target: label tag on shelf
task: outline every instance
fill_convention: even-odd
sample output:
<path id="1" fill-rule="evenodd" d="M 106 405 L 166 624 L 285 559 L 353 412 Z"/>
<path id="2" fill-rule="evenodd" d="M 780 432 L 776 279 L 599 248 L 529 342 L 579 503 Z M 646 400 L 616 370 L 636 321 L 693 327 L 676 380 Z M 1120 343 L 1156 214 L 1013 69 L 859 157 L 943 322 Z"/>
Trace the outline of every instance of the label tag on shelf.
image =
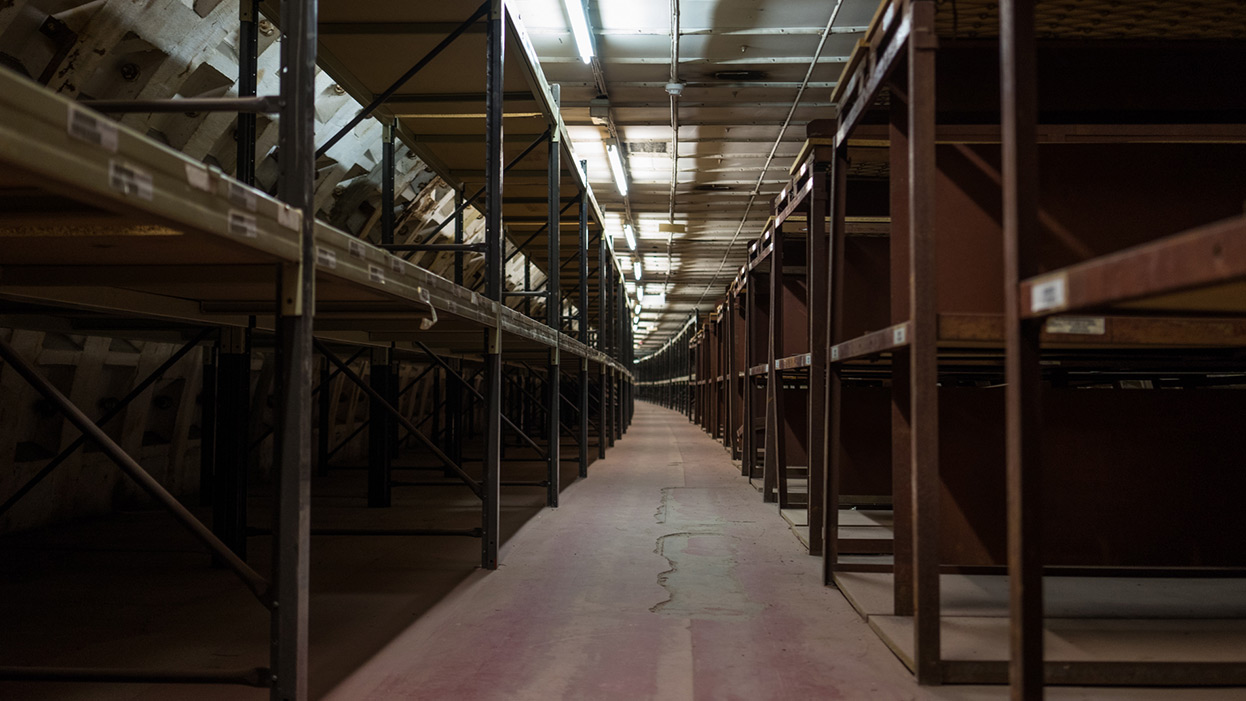
<path id="1" fill-rule="evenodd" d="M 902 325 L 893 329 L 893 345 L 900 346 L 907 344 L 907 327 Z"/>
<path id="2" fill-rule="evenodd" d="M 229 233 L 246 238 L 257 238 L 258 231 L 255 217 L 236 210 L 230 210 L 228 213 L 228 223 Z"/>
<path id="3" fill-rule="evenodd" d="M 68 110 L 67 131 L 70 136 L 105 149 L 107 151 L 114 153 L 118 150 L 119 136 L 117 125 L 103 117 L 91 113 L 81 106 L 76 104 L 70 104 Z"/>
<path id="4" fill-rule="evenodd" d="M 389 257 L 389 264 L 390 270 L 398 276 L 402 276 L 403 270 L 402 259 L 394 254 Z"/>
<path id="5" fill-rule="evenodd" d="M 231 179 L 225 181 L 228 183 L 228 198 L 231 204 L 244 209 L 254 212 L 257 208 L 257 199 L 254 191 L 242 184 Z"/>
<path id="6" fill-rule="evenodd" d="M 1036 283 L 1031 287 L 1031 312 L 1035 313 L 1064 308 L 1067 304 L 1067 278 L 1064 274 Z"/>
<path id="7" fill-rule="evenodd" d="M 335 270 L 337 265 L 336 253 L 330 250 L 318 247 L 316 248 L 317 257 L 317 263 L 322 266 L 330 270 Z"/>
<path id="8" fill-rule="evenodd" d="M 366 249 L 363 243 L 358 240 L 352 239 L 349 243 L 349 252 L 352 257 L 363 259 L 366 254 Z"/>
<path id="9" fill-rule="evenodd" d="M 186 163 L 185 169 L 188 185 L 194 189 L 207 192 L 211 192 L 211 179 L 209 171 L 203 165 L 196 163 Z"/>
<path id="10" fill-rule="evenodd" d="M 1106 317 L 1085 317 L 1063 316 L 1061 317 L 1053 317 L 1047 320 L 1044 325 L 1044 331 L 1050 334 L 1098 335 L 1106 335 Z"/>
<path id="11" fill-rule="evenodd" d="M 838 346 L 833 346 L 830 350 L 830 359 L 833 361 L 838 361 L 840 355 Z"/>
<path id="12" fill-rule="evenodd" d="M 386 281 L 383 269 L 377 266 L 369 265 L 369 277 L 370 281 L 376 284 L 385 284 Z"/>
<path id="13" fill-rule="evenodd" d="M 136 167 L 113 160 L 109 164 L 109 186 L 129 196 L 149 201 L 153 200 L 153 180 L 150 174 Z"/>

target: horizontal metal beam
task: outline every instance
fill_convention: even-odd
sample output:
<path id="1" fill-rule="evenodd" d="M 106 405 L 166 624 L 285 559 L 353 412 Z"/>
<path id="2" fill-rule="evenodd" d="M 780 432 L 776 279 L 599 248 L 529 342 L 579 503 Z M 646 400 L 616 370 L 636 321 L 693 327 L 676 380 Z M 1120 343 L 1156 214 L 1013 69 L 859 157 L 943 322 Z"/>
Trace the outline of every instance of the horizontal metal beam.
<path id="1" fill-rule="evenodd" d="M 332 22 L 326 23 L 322 22 L 318 26 L 319 35 L 324 36 L 396 35 L 421 36 L 442 36 L 447 35 L 459 28 L 462 23 L 456 22 Z M 460 33 L 464 34 L 485 34 L 486 26 L 482 23 L 472 25 Z"/>
<path id="2" fill-rule="evenodd" d="M 739 58 L 730 59 L 701 57 L 680 57 L 679 65 L 699 65 L 730 66 L 797 65 L 808 66 L 810 59 L 804 56 L 772 56 L 771 57 Z M 622 65 L 670 65 L 670 57 L 599 57 L 603 64 Z M 548 56 L 541 59 L 542 64 L 572 64 L 581 63 L 579 56 Z M 849 60 L 849 56 L 824 56 L 818 58 L 817 64 L 846 64 Z"/>
<path id="3" fill-rule="evenodd" d="M 392 107 L 405 105 L 424 104 L 469 103 L 475 102 L 484 103 L 486 94 L 482 92 L 465 92 L 463 93 L 430 93 L 426 94 L 410 93 L 395 93 L 388 98 L 386 104 Z M 527 91 L 504 92 L 503 98 L 508 103 L 515 101 L 536 101 L 534 93 Z M 478 134 L 477 139 L 481 138 Z"/>
<path id="4" fill-rule="evenodd" d="M 819 36 L 825 31 L 825 26 L 792 27 L 755 27 L 716 26 L 712 27 L 680 27 L 679 36 Z M 670 37 L 670 31 L 668 26 L 630 29 L 597 29 L 593 32 L 599 36 L 653 36 Z M 570 36 L 570 31 L 561 27 L 535 28 L 528 27 L 528 33 L 533 36 Z M 839 26 L 831 28 L 831 34 L 851 34 L 866 32 L 867 26 Z"/>
<path id="5" fill-rule="evenodd" d="M 752 88 L 792 90 L 799 89 L 803 83 L 797 81 L 687 81 L 684 89 L 706 88 L 748 89 Z M 649 88 L 664 89 L 667 82 L 651 81 L 610 81 L 610 89 L 627 88 Z M 837 81 L 812 81 L 805 86 L 807 90 L 815 90 L 832 89 L 837 85 Z M 596 89 L 596 84 L 592 82 L 567 81 L 560 83 L 564 90 L 571 88 L 583 88 Z"/>
<path id="6" fill-rule="evenodd" d="M 183 98 L 134 100 L 85 100 L 83 104 L 102 113 L 175 113 L 220 112 L 255 113 L 274 114 L 280 112 L 280 96 L 257 96 L 259 97 Z"/>

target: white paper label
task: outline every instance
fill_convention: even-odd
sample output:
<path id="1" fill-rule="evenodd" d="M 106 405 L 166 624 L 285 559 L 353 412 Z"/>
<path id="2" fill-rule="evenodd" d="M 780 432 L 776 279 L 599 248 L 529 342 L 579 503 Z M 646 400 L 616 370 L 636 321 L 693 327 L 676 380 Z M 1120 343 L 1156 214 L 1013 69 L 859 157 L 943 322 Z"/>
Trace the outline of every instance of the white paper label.
<path id="1" fill-rule="evenodd" d="M 136 167 L 116 161 L 109 161 L 109 183 L 112 188 L 121 192 L 128 196 L 150 201 L 153 197 L 153 180 L 150 174 Z"/>
<path id="2" fill-rule="evenodd" d="M 327 249 L 317 247 L 317 264 L 330 270 L 336 269 L 337 263 L 336 253 Z"/>
<path id="3" fill-rule="evenodd" d="M 1067 307 L 1067 277 L 1061 275 L 1035 284 L 1031 287 L 1031 312 L 1035 313 Z"/>
<path id="4" fill-rule="evenodd" d="M 116 124 L 100 116 L 94 115 L 81 106 L 71 103 L 68 110 L 67 129 L 70 136 L 103 148 L 110 152 L 116 152 L 118 148 L 119 136 Z"/>
<path id="5" fill-rule="evenodd" d="M 1106 335 L 1106 319 L 1102 317 L 1085 317 L 1063 316 L 1061 317 L 1052 317 L 1045 322 L 1044 329 L 1048 334 L 1096 335 Z"/>
<path id="6" fill-rule="evenodd" d="M 403 275 L 403 268 L 402 259 L 397 256 L 393 256 L 389 256 L 390 270 L 398 276 Z"/>
<path id="7" fill-rule="evenodd" d="M 282 226 L 293 231 L 301 231 L 302 225 L 302 211 L 284 204 L 278 205 L 278 223 Z"/>
<path id="8" fill-rule="evenodd" d="M 386 281 L 383 269 L 377 266 L 369 265 L 369 278 L 373 283 L 380 284 L 385 284 Z"/>
<path id="9" fill-rule="evenodd" d="M 366 254 L 366 249 L 363 243 L 357 240 L 351 240 L 349 243 L 349 254 L 353 257 L 363 259 Z"/>
<path id="10" fill-rule="evenodd" d="M 893 345 L 899 346 L 907 343 L 907 327 L 902 326 L 893 329 Z"/>
<path id="11" fill-rule="evenodd" d="M 229 224 L 229 230 L 232 234 L 246 238 L 256 238 L 258 235 L 258 231 L 255 217 L 251 215 L 235 210 L 230 210 L 228 214 Z"/>
<path id="12" fill-rule="evenodd" d="M 194 189 L 210 192 L 211 188 L 210 181 L 210 175 L 208 171 L 203 165 L 188 163 L 185 167 L 186 176 L 188 184 Z"/>
<path id="13" fill-rule="evenodd" d="M 257 199 L 254 192 L 242 184 L 232 180 L 228 181 L 228 198 L 231 204 L 253 212 L 257 210 Z"/>
<path id="14" fill-rule="evenodd" d="M 805 366 L 810 366 L 812 363 L 812 357 L 811 353 L 807 353 L 804 357 L 804 362 Z"/>
<path id="15" fill-rule="evenodd" d="M 830 349 L 830 357 L 832 361 L 839 361 L 839 346 L 835 346 Z"/>

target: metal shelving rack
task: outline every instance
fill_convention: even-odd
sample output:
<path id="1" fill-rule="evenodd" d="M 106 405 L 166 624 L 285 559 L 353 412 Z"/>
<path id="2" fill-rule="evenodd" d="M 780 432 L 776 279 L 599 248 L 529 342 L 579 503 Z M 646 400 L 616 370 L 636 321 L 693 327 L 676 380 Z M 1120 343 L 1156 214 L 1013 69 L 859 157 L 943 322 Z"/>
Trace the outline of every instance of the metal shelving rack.
<path id="1" fill-rule="evenodd" d="M 1090 642 L 1105 608 L 1127 619 L 1131 598 L 1095 599 L 1114 585 L 1179 594 L 1184 581 L 1233 583 L 1244 572 L 1238 543 L 1246 526 L 1233 508 L 1215 510 L 1216 530 L 1194 530 L 1219 493 L 1240 491 L 1230 416 L 1241 415 L 1241 390 L 1205 388 L 1241 386 L 1246 298 L 1243 271 L 1241 76 L 1220 80 L 1217 67 L 1242 61 L 1242 24 L 1215 2 L 1184 6 L 1172 16 L 1164 6 L 1114 8 L 1088 1 L 1079 13 L 1031 2 L 937 4 L 926 0 L 899 0 L 883 4 L 836 87 L 836 137 L 776 201 L 776 221 L 812 200 L 810 223 L 829 216 L 824 255 L 828 304 L 811 299 L 809 315 L 826 321 L 825 412 L 807 428 L 825 439 L 825 578 L 837 584 L 923 683 L 1013 683 L 1014 698 L 1038 698 L 1047 684 L 1242 685 L 1246 661 L 1232 655 L 1148 656 L 1146 635 L 1118 637 L 1095 653 Z M 858 514 L 840 510 L 851 479 L 872 482 L 893 508 L 889 556 L 860 557 L 848 547 Z M 874 171 L 876 162 L 891 185 L 886 217 L 853 218 L 872 195 L 854 186 L 854 173 Z M 749 277 L 748 325 L 773 329 L 769 317 L 786 312 L 762 277 Z M 749 362 L 748 374 L 773 376 L 819 363 L 782 352 Z M 1214 619 L 1218 601 L 1228 635 L 1240 635 L 1240 612 L 1222 595 L 1198 601 Z M 990 588 L 1006 573 L 1012 585 L 1010 619 L 1007 596 L 967 598 L 962 579 Z M 750 249 L 750 262 L 770 258 L 787 222 L 778 220 Z M 1165 76 L 1166 94 L 1131 81 L 1142 73 Z M 1043 580 L 1058 593 L 1044 621 Z M 946 611 L 939 593 L 948 586 L 962 606 Z M 1197 496 L 1193 502 L 1171 491 L 1174 478 Z M 1164 432 L 1173 415 L 1189 428 L 1181 434 Z M 853 237 L 856 228 L 886 227 L 872 236 Z M 1139 383 L 1171 391 L 1126 392 Z"/>
<path id="2" fill-rule="evenodd" d="M 454 86 L 477 74 L 485 92 L 432 100 L 430 109 L 455 122 L 464 100 L 484 103 L 484 133 L 470 140 L 399 121 L 383 145 L 387 169 L 382 245 L 374 245 L 314 221 L 311 210 L 317 158 L 337 136 L 317 148 L 312 121 L 318 48 L 325 67 L 369 105 L 355 123 L 372 114 L 394 120 L 391 99 L 416 101 L 391 91 L 372 94 L 345 72 L 352 64 L 322 50 L 344 34 L 339 20 L 381 9 L 306 0 L 280 3 L 283 77 L 281 96 L 254 97 L 257 4 L 243 0 L 240 98 L 196 101 L 196 110 L 240 112 L 240 180 L 253 178 L 255 111 L 279 114 L 281 175 L 276 199 L 114 123 L 93 108 L 64 99 L 11 74 L 0 72 L 0 155 L 6 213 L 0 294 L 7 311 L 106 321 L 120 328 L 165 328 L 188 337 L 187 350 L 220 330 L 217 391 L 249 372 L 249 334 L 274 334 L 279 362 L 275 461 L 277 478 L 272 577 L 262 577 L 245 562 L 245 516 L 218 504 L 212 530 L 202 524 L 9 345 L 0 342 L 0 354 L 243 581 L 272 615 L 272 658 L 268 667 L 225 671 L 121 669 L 2 668 L 0 678 L 11 680 L 136 681 L 245 684 L 271 687 L 273 699 L 306 699 L 310 482 L 315 381 L 342 372 L 372 399 L 374 452 L 370 459 L 369 503 L 385 502 L 390 484 L 388 458 L 375 449 L 403 426 L 482 499 L 482 527 L 461 534 L 482 539 L 481 566 L 497 567 L 503 426 L 507 423 L 548 461 L 548 504 L 557 505 L 563 374 L 569 374 L 576 390 L 580 476 L 587 475 L 591 395 L 596 394 L 599 457 L 626 430 L 632 411 L 630 311 L 609 237 L 600 228 L 601 215 L 558 113 L 556 91 L 546 84 L 520 21 L 502 0 L 488 1 L 448 33 L 409 73 L 408 80 L 461 35 L 483 40 L 486 59 L 460 64 Z M 463 473 L 460 452 L 444 451 L 395 409 L 397 395 L 395 363 L 417 358 L 463 386 L 462 364 L 483 359 L 486 445 L 482 480 Z M 403 138 L 463 192 L 479 183 L 487 236 L 481 252 L 463 243 L 460 217 L 455 245 L 393 242 L 393 138 Z M 547 402 L 545 450 L 503 413 L 503 367 L 540 359 Z M 504 99 L 536 105 L 522 121 L 545 125 L 539 141 L 513 160 L 541 158 L 541 173 L 505 183 Z M 521 249 L 559 281 L 543 291 L 504 289 L 504 264 Z M 436 276 L 402 256 L 429 251 L 456 255 L 456 282 Z M 336 356 L 336 348 L 372 348 L 372 378 L 366 381 Z M 185 111 L 185 104 L 177 100 L 95 104 L 106 111 Z M 479 252 L 487 259 L 480 291 L 463 285 L 464 255 Z M 486 155 L 484 170 L 466 177 L 448 166 L 450 156 L 472 158 L 477 147 Z M 544 321 L 530 318 L 505 303 L 539 294 L 547 303 Z M 578 237 L 559 237 L 563 215 L 576 205 Z M 507 218 L 533 232 L 508 251 Z M 228 426 L 219 426 L 218 460 L 230 460 Z M 445 27 L 434 22 L 409 29 L 424 39 Z M 368 65 L 394 74 L 393 65 L 373 51 Z M 533 209 L 542 213 L 542 225 L 523 220 Z M 578 260 L 578 275 L 561 272 Z M 324 359 L 317 378 L 315 354 Z"/>

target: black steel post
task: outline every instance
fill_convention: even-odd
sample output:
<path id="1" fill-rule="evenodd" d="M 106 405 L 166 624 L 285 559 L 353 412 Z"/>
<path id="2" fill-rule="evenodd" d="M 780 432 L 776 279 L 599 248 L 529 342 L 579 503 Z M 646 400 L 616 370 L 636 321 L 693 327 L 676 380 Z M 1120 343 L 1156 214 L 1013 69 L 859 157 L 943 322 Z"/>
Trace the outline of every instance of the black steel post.
<path id="1" fill-rule="evenodd" d="M 397 126 L 396 120 L 392 120 L 385 123 L 383 127 L 382 160 L 381 232 L 381 243 L 387 245 L 394 243 L 395 225 L 395 133 Z"/>
<path id="2" fill-rule="evenodd" d="M 578 257 L 579 263 L 578 340 L 587 346 L 588 339 L 588 193 L 587 189 L 580 192 Z M 587 477 L 588 459 L 588 421 L 589 409 L 588 360 L 582 357 L 578 379 L 580 397 L 579 408 L 579 476 L 583 478 Z M 586 172 L 586 161 L 581 161 L 581 169 Z"/>
<path id="3" fill-rule="evenodd" d="M 455 195 L 456 208 L 454 218 L 454 242 L 456 246 L 460 246 L 464 245 L 464 216 L 463 193 L 460 189 Z M 454 255 L 454 279 L 455 285 L 463 286 L 464 264 L 463 251 L 456 251 Z"/>
<path id="4" fill-rule="evenodd" d="M 217 438 L 216 455 L 218 468 L 213 477 L 213 506 L 212 529 L 214 534 L 240 557 L 246 558 L 246 523 L 247 481 L 249 458 L 251 350 L 248 330 L 239 328 L 222 329 L 217 374 Z"/>
<path id="5" fill-rule="evenodd" d="M 610 271 L 607 266 L 607 233 L 603 231 L 598 243 L 598 306 L 597 349 L 609 357 L 611 341 L 610 334 L 612 325 L 611 282 Z M 602 363 L 601 368 L 599 390 L 599 437 L 598 458 L 604 458 L 607 446 L 613 446 L 613 432 L 609 427 L 613 399 L 610 390 L 613 369 Z"/>
<path id="6" fill-rule="evenodd" d="M 368 439 L 369 443 L 367 503 L 369 507 L 382 508 L 391 506 L 391 479 L 392 457 L 391 453 L 392 419 L 380 401 L 391 393 L 390 356 L 388 348 L 374 348 L 372 354 L 369 384 L 379 395 L 370 398 Z"/>
<path id="7" fill-rule="evenodd" d="M 257 93 L 258 71 L 258 40 L 259 4 L 258 0 L 241 0 L 239 7 L 240 15 L 238 96 L 243 97 L 255 97 Z M 235 133 L 237 161 L 235 171 L 236 179 L 247 185 L 255 185 L 255 147 L 257 135 L 257 117 L 255 113 L 244 112 L 238 114 Z"/>
<path id="8" fill-rule="evenodd" d="M 546 298 L 546 323 L 553 331 L 558 332 L 561 326 L 559 295 L 560 281 L 560 233 L 561 211 L 560 206 L 561 164 L 561 135 L 556 122 L 551 128 L 551 138 L 549 144 L 547 186 L 548 213 Z M 555 347 L 549 350 L 546 384 L 546 408 L 547 434 L 549 438 L 547 478 L 548 483 L 547 506 L 555 508 L 559 505 L 561 444 L 560 358 L 559 349 Z M 560 87 L 556 85 L 551 87 L 555 112 L 560 104 Z"/>
<path id="9" fill-rule="evenodd" d="M 333 393 L 329 391 L 331 382 L 331 368 L 327 359 L 322 359 L 320 370 L 319 391 L 317 405 L 318 409 L 317 446 L 317 471 L 322 476 L 328 474 L 328 468 L 331 435 L 332 429 L 335 423 L 331 415 L 333 398 Z"/>
<path id="10" fill-rule="evenodd" d="M 465 437 L 464 432 L 466 424 L 464 417 L 463 389 L 458 383 L 445 382 L 446 400 L 446 409 L 448 420 L 448 427 L 446 452 L 456 464 L 462 465 L 462 448 Z M 456 358 L 448 361 L 450 365 L 450 371 L 462 375 L 462 361 Z"/>
<path id="11" fill-rule="evenodd" d="M 200 404 L 200 457 L 199 502 L 202 507 L 212 504 L 213 482 L 216 466 L 217 414 L 217 350 L 215 344 L 204 347 L 203 353 L 202 374 Z"/>
<path id="12" fill-rule="evenodd" d="M 274 462 L 276 477 L 273 553 L 274 603 L 272 615 L 272 700 L 277 701 L 302 701 L 308 697 L 307 676 L 311 433 L 309 411 L 313 373 L 312 331 L 315 291 L 314 196 L 315 174 L 315 82 L 318 39 L 318 3 L 314 0 L 284 0 L 281 5 L 282 112 L 279 122 L 279 198 L 302 214 L 299 263 L 284 266 L 278 300 L 280 362 L 277 390 L 277 425 Z"/>
<path id="13" fill-rule="evenodd" d="M 486 47 L 486 164 L 486 195 L 485 217 L 487 250 L 485 288 L 487 297 L 501 305 L 504 286 L 502 211 L 503 193 L 503 106 L 506 9 L 504 0 L 491 0 L 487 24 Z M 482 568 L 495 570 L 498 565 L 500 514 L 500 484 L 502 419 L 501 410 L 502 365 L 501 360 L 501 328 L 490 328 L 485 331 L 485 357 L 486 389 L 485 393 L 486 431 L 483 482 L 482 514 L 484 533 L 482 540 Z"/>

